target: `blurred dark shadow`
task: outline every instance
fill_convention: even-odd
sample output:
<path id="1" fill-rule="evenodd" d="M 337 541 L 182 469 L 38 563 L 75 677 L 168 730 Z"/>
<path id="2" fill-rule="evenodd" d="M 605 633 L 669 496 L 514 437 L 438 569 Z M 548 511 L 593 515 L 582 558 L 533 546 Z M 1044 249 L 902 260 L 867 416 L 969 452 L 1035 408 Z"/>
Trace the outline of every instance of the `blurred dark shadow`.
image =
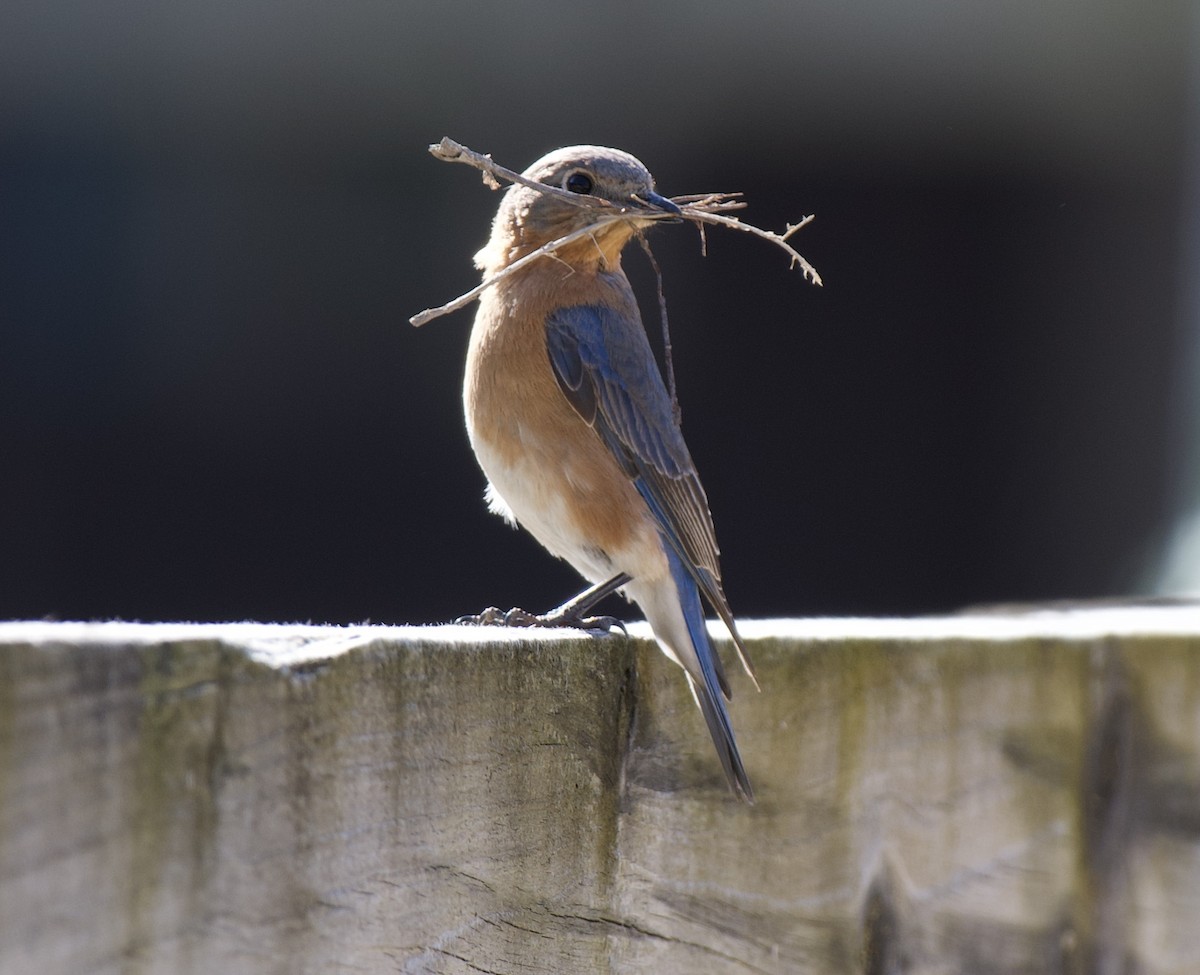
<path id="1" fill-rule="evenodd" d="M 1187 3 L 943 5 L 660 4 L 612 15 L 552 3 L 409 5 L 158 4 L 132 0 L 112 5 L 53 2 L 7 10 L 0 50 L 0 617 L 438 621 L 491 604 L 547 608 L 576 587 L 573 572 L 488 514 L 461 420 L 459 387 L 471 309 L 413 331 L 407 316 L 466 291 L 497 200 L 470 170 L 434 162 L 424 146 L 447 134 L 519 170 L 551 147 L 581 142 L 621 146 L 647 162 L 664 193 L 744 190 L 751 222 L 774 228 L 815 211 L 795 243 L 825 277 L 823 290 L 806 285 L 778 251 L 745 235 L 709 233 L 707 258 L 688 227 L 658 228 L 651 239 L 665 276 L 686 432 L 713 504 L 730 599 L 740 615 L 922 613 L 974 603 L 1127 594 L 1142 588 L 1178 506 L 1180 349 L 1190 347 L 1188 154 L 1193 23 Z M 626 261 L 655 307 L 644 258 L 634 250 Z"/>

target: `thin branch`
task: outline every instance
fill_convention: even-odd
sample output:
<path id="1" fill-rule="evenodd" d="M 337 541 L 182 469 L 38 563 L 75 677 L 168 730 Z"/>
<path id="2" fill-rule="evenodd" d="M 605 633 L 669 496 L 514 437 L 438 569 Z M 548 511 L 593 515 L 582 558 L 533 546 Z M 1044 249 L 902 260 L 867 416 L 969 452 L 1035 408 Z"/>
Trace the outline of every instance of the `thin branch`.
<path id="1" fill-rule="evenodd" d="M 711 212 L 739 209 L 744 209 L 748 204 L 739 198 L 744 194 L 738 192 L 721 193 L 690 194 L 673 197 L 672 201 L 681 206 L 692 206 Z"/>
<path id="2" fill-rule="evenodd" d="M 495 163 L 490 155 L 476 152 L 444 136 L 441 142 L 429 145 L 428 152 L 441 161 L 464 163 L 482 171 L 485 184 L 494 190 L 502 188 L 499 179 L 526 186 L 555 197 L 577 207 L 588 209 L 616 209 L 615 204 L 601 198 L 573 193 L 551 185 L 535 181 Z"/>
<path id="3" fill-rule="evenodd" d="M 539 258 L 550 255 L 570 243 L 593 233 L 599 228 L 611 223 L 620 221 L 623 217 L 619 215 L 613 215 L 597 221 L 546 244 L 514 262 L 466 293 L 446 304 L 435 308 L 427 309 L 411 317 L 410 324 L 418 327 L 425 324 L 429 321 L 464 307 L 474 300 L 485 290 Z"/>
<path id="4" fill-rule="evenodd" d="M 554 240 L 514 262 L 463 295 L 439 307 L 427 309 L 411 317 L 410 324 L 418 326 L 466 306 L 488 288 L 541 257 L 552 256 L 561 248 L 614 222 L 674 219 L 673 214 L 648 212 L 641 208 L 625 208 L 599 197 L 573 193 L 551 185 L 531 180 L 494 162 L 490 155 L 480 154 L 444 136 L 440 143 L 429 145 L 429 152 L 440 160 L 470 165 L 482 172 L 485 184 L 494 189 L 500 188 L 500 179 L 530 187 L 578 207 L 595 211 L 598 218 L 586 226 Z M 799 265 L 807 279 L 818 285 L 823 284 L 816 271 L 787 241 L 794 233 L 813 220 L 812 214 L 795 224 L 788 224 L 783 234 L 764 230 L 727 215 L 728 211 L 745 208 L 740 193 L 685 194 L 671 199 L 682 211 L 682 217 L 697 224 L 704 246 L 704 224 L 720 225 L 750 233 L 776 244 L 789 254 L 792 268 Z"/>
<path id="5" fill-rule="evenodd" d="M 791 266 L 800 266 L 805 277 L 815 285 L 822 286 L 822 281 L 814 267 L 787 242 L 792 235 L 815 219 L 815 215 L 810 214 L 795 224 L 787 224 L 784 233 L 771 232 L 743 222 L 735 217 L 725 216 L 719 213 L 702 211 L 693 207 L 683 207 L 684 217 L 698 223 L 709 223 L 747 232 L 772 242 L 784 249 L 791 257 Z"/>
<path id="6" fill-rule="evenodd" d="M 670 396 L 673 414 L 676 426 L 681 426 L 682 417 L 680 404 L 677 397 L 675 376 L 673 368 L 672 349 L 662 275 L 660 268 L 644 235 L 638 233 L 637 238 L 656 276 L 657 290 L 664 351 L 664 359 L 668 391 Z"/>

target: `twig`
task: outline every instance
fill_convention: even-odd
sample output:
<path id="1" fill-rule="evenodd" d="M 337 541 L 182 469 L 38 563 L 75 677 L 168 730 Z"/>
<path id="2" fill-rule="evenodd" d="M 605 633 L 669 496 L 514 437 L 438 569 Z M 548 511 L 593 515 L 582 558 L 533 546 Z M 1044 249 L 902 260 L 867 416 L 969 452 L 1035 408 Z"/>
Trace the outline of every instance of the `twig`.
<path id="1" fill-rule="evenodd" d="M 814 267 L 787 242 L 792 235 L 815 219 L 815 215 L 811 214 L 802 218 L 797 224 L 787 224 L 784 233 L 771 232 L 743 222 L 737 218 L 725 216 L 719 213 L 704 211 L 690 207 L 683 207 L 684 217 L 699 223 L 709 223 L 728 227 L 750 233 L 775 243 L 789 253 L 793 267 L 799 264 L 805 277 L 815 285 L 822 286 L 822 281 Z"/>
<path id="2" fill-rule="evenodd" d="M 672 347 L 661 270 L 644 235 L 638 234 L 638 240 L 656 276 L 657 290 L 664 351 L 664 360 L 668 390 L 671 401 L 673 414 L 676 426 L 681 426 L 682 416 L 676 390 L 676 382 L 673 368 Z"/>
<path id="3" fill-rule="evenodd" d="M 728 193 L 713 193 L 684 195 L 673 197 L 672 201 L 683 207 L 695 207 L 711 212 L 739 209 L 744 209 L 748 204 L 739 198 L 743 195 L 739 192 L 732 192 Z"/>
<path id="4" fill-rule="evenodd" d="M 606 217 L 548 243 L 514 262 L 466 293 L 446 304 L 435 308 L 427 309 L 411 317 L 409 322 L 414 326 L 420 326 L 435 318 L 440 317 L 464 307 L 479 296 L 482 292 L 540 257 L 551 255 L 564 246 L 576 240 L 594 233 L 597 229 L 611 223 L 626 219 L 623 215 L 615 214 Z"/>
<path id="5" fill-rule="evenodd" d="M 551 185 L 531 180 L 494 162 L 490 155 L 476 152 L 444 136 L 440 143 L 431 144 L 427 149 L 434 157 L 442 161 L 464 163 L 482 171 L 485 184 L 494 190 L 502 188 L 498 179 L 527 186 L 555 197 L 575 206 L 587 209 L 615 209 L 615 205 L 602 198 L 573 193 Z"/>
<path id="6" fill-rule="evenodd" d="M 554 240 L 512 263 L 463 295 L 439 307 L 427 309 L 411 317 L 409 322 L 416 327 L 466 306 L 488 288 L 535 260 L 552 255 L 561 248 L 612 223 L 626 220 L 671 219 L 674 215 L 666 213 L 656 214 L 640 208 L 625 208 L 599 197 L 573 193 L 551 185 L 531 180 L 494 162 L 490 156 L 478 153 L 444 136 L 441 142 L 429 145 L 429 152 L 441 161 L 464 163 L 482 171 L 485 184 L 494 189 L 500 188 L 500 179 L 530 187 L 581 208 L 596 211 L 597 219 L 586 226 Z M 682 217 L 699 225 L 703 250 L 704 236 L 703 224 L 721 225 L 753 234 L 782 247 L 791 256 L 791 266 L 800 266 L 806 278 L 819 286 L 822 282 L 816 271 L 787 241 L 797 231 L 813 220 L 812 214 L 794 225 L 788 224 L 783 234 L 764 230 L 725 214 L 745 206 L 740 193 L 709 193 L 679 196 L 671 199 L 681 208 Z M 662 300 L 660 277 L 660 304 L 664 311 L 664 330 L 666 325 L 665 306 Z"/>

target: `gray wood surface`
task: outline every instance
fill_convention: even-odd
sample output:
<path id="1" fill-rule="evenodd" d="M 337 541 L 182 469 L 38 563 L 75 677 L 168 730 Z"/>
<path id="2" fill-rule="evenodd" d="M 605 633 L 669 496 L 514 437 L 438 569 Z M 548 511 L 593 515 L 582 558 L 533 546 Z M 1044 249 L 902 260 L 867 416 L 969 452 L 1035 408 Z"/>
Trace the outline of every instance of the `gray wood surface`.
<path id="1" fill-rule="evenodd" d="M 847 973 L 1190 973 L 1200 971 L 1200 613 L 1193 606 L 1029 612 L 916 620 L 764 621 L 745 625 L 765 691 L 734 679 L 733 720 L 760 802 L 749 809 L 733 800 L 681 676 L 634 626 L 635 640 L 435 628 L 0 623 L 0 974 L 183 973 Z"/>

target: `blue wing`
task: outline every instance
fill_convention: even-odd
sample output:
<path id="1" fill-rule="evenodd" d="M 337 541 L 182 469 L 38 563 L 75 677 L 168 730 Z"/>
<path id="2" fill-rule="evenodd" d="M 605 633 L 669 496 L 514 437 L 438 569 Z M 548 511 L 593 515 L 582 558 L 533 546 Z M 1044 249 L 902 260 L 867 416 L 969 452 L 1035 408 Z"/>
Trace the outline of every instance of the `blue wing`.
<path id="1" fill-rule="evenodd" d="M 700 591 L 728 627 L 748 675 L 756 679 L 721 585 L 717 543 L 706 497 L 673 412 L 672 405 L 639 318 L 630 318 L 605 305 L 580 305 L 557 310 L 546 319 L 548 357 L 559 385 L 575 409 L 596 431 L 619 464 L 631 478 L 652 512 L 662 535 Z M 725 697 L 729 696 L 728 684 L 717 657 L 716 674 Z"/>

